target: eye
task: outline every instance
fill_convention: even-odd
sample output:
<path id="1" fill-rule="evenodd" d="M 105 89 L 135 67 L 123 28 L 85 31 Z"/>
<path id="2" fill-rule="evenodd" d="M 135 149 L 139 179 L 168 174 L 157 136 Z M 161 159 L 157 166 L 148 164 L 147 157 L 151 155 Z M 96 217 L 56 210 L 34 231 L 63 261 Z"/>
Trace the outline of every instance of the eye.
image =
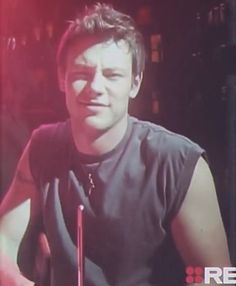
<path id="1" fill-rule="evenodd" d="M 119 77 L 119 74 L 111 74 L 107 76 L 107 78 L 114 79 Z"/>
<path id="2" fill-rule="evenodd" d="M 105 72 L 104 75 L 107 79 L 112 80 L 117 80 L 122 77 L 122 74 L 121 73 L 113 72 Z"/>
<path id="3" fill-rule="evenodd" d="M 80 70 L 82 71 L 77 71 L 70 74 L 70 77 L 72 81 L 79 80 L 87 80 L 91 79 L 91 75 L 92 77 L 91 73 L 85 70 Z"/>

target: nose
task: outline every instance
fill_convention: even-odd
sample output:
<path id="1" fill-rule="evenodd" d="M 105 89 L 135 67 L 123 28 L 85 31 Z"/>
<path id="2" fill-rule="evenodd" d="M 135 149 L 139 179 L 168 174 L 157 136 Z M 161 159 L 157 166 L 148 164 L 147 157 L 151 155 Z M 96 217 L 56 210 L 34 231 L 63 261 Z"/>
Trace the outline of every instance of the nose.
<path id="1" fill-rule="evenodd" d="M 90 86 L 93 92 L 97 94 L 103 94 L 105 90 L 105 86 L 104 79 L 103 75 L 101 71 L 96 71 L 95 70 L 94 75 L 91 81 Z"/>

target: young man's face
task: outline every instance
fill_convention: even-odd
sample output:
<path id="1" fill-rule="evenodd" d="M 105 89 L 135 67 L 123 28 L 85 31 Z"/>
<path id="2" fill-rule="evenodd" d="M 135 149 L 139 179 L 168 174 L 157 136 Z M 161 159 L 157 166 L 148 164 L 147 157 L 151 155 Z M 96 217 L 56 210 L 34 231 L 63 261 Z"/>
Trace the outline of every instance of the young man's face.
<path id="1" fill-rule="evenodd" d="M 96 131 L 104 131 L 109 129 L 126 118 L 128 111 L 128 105 L 129 97 L 135 97 L 138 91 L 140 80 L 134 80 L 132 74 L 132 57 L 130 52 L 126 43 L 121 41 L 118 44 L 111 40 L 107 42 L 94 42 L 81 50 L 81 43 L 79 42 L 69 49 L 64 76 L 65 83 L 64 84 L 66 96 L 66 103 L 71 119 L 86 127 Z"/>

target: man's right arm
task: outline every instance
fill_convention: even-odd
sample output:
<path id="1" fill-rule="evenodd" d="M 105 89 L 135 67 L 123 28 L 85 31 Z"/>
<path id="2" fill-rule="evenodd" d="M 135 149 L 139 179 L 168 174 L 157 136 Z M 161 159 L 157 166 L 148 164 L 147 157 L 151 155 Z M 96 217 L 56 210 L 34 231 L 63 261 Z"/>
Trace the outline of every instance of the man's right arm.
<path id="1" fill-rule="evenodd" d="M 25 149 L 18 164 L 14 179 L 0 206 L 0 286 L 17 286 L 22 285 L 27 286 L 34 285 L 33 283 L 22 276 L 17 265 L 17 255 L 19 246 L 28 224 L 31 211 L 30 208 L 31 202 L 36 199 L 37 194 L 33 178 L 32 177 L 29 165 L 29 143 Z"/>

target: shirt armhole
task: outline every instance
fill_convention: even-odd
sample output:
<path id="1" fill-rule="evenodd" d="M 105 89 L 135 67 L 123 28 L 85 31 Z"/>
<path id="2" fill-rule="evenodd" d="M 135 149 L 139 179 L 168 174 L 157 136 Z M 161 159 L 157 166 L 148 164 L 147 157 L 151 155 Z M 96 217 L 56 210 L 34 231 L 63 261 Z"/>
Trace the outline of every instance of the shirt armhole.
<path id="1" fill-rule="evenodd" d="M 180 170 L 178 178 L 176 182 L 175 190 L 171 191 L 174 193 L 173 195 L 169 213 L 168 216 L 169 221 L 172 221 L 173 219 L 177 214 L 180 209 L 183 202 L 187 193 L 193 174 L 196 165 L 198 160 L 201 156 L 205 159 L 206 159 L 206 152 L 198 146 L 198 148 L 191 148 L 188 152 L 186 159 L 181 170 Z"/>

